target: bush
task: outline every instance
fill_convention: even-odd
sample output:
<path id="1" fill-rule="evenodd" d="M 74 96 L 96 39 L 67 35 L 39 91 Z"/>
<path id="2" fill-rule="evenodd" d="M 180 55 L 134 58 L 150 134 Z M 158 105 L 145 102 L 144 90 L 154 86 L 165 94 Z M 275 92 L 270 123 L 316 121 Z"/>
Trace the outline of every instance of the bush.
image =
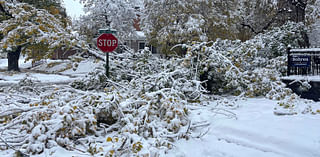
<path id="1" fill-rule="evenodd" d="M 185 58 L 186 65 L 196 72 L 196 77 L 202 81 L 206 81 L 206 86 L 207 90 L 213 93 L 230 93 L 236 95 L 244 94 L 251 97 L 258 96 L 266 96 L 271 97 L 275 96 L 275 100 L 280 98 L 274 94 L 275 91 L 286 93 L 291 92 L 285 89 L 281 90 L 277 88 L 284 88 L 284 84 L 280 81 L 280 77 L 286 72 L 286 55 L 288 45 L 297 46 L 303 39 L 301 34 L 305 31 L 303 24 L 289 23 L 278 28 L 275 28 L 265 33 L 257 35 L 255 38 L 244 42 L 238 41 L 222 40 L 218 40 L 214 42 L 209 42 L 193 43 L 189 45 L 184 44 L 179 46 L 187 48 L 187 54 Z"/>

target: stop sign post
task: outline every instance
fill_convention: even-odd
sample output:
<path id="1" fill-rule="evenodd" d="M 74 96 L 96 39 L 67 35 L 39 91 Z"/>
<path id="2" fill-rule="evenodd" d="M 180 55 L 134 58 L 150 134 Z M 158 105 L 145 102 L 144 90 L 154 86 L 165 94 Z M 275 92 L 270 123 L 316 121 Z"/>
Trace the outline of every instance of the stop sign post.
<path id="1" fill-rule="evenodd" d="M 118 40 L 113 34 L 107 33 L 103 33 L 105 34 L 101 34 L 97 39 L 97 46 L 101 51 L 106 53 L 106 74 L 108 78 L 109 76 L 109 53 L 113 51 L 117 48 L 118 44 Z"/>

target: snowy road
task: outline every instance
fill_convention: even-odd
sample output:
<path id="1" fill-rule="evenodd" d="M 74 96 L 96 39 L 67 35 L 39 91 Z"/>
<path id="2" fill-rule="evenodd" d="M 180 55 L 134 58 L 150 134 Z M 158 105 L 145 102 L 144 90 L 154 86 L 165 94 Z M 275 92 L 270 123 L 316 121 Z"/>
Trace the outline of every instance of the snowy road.
<path id="1" fill-rule="evenodd" d="M 211 122 L 210 131 L 205 136 L 199 139 L 193 138 L 188 141 L 184 140 L 176 142 L 176 148 L 169 153 L 172 156 L 181 156 L 192 157 L 196 156 L 203 157 L 249 157 L 253 156 L 266 157 L 320 157 L 320 115 L 300 114 L 292 116 L 275 116 L 273 113 L 273 109 L 277 102 L 264 99 L 248 99 L 239 101 L 240 107 L 232 111 L 237 114 L 237 119 L 227 117 L 213 113 L 209 106 L 206 108 L 200 108 L 193 111 L 193 119 L 200 121 L 206 120 Z"/>

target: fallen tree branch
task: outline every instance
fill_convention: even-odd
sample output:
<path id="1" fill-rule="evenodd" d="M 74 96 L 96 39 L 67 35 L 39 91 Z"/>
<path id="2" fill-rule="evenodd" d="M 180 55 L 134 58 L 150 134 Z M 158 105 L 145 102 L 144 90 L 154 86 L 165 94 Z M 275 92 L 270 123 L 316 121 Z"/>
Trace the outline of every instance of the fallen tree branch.
<path id="1" fill-rule="evenodd" d="M 34 108 L 24 109 L 16 108 L 7 110 L 0 113 L 0 118 L 2 118 L 12 115 L 16 115 L 24 112 L 28 112 L 36 109 L 40 109 L 43 107 L 32 107 Z"/>

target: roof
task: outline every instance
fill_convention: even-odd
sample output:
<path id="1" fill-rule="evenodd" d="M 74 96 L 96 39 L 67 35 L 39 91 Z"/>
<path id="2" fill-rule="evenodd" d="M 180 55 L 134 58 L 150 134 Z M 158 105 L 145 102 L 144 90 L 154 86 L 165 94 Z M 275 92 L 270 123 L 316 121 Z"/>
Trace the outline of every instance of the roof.
<path id="1" fill-rule="evenodd" d="M 126 40 L 146 40 L 146 37 L 143 31 L 134 31 L 130 36 L 129 34 L 129 38 Z"/>

